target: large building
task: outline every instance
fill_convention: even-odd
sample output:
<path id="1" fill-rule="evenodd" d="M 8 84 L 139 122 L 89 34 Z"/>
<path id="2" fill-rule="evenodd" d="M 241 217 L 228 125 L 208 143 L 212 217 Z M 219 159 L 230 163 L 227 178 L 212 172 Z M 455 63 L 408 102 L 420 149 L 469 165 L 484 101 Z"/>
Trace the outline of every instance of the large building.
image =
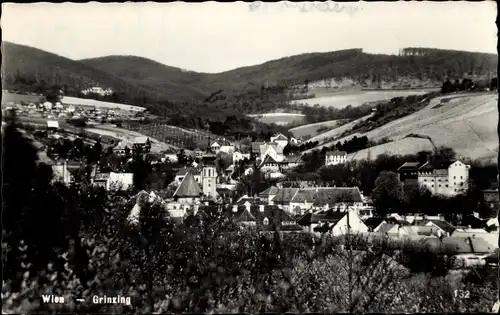
<path id="1" fill-rule="evenodd" d="M 419 183 L 418 178 L 419 168 L 423 164 L 419 162 L 405 162 L 402 166 L 398 168 L 397 173 L 398 171 L 398 176 L 401 183 L 406 186 L 415 185 L 413 186 L 418 186 Z"/>
<path id="2" fill-rule="evenodd" d="M 352 210 L 358 213 L 368 207 L 364 201 L 361 193 L 357 187 L 312 187 L 308 188 L 285 188 L 273 191 L 276 195 L 273 197 L 268 195 L 267 198 L 274 204 L 295 215 L 302 215 L 307 211 L 313 209 L 332 209 L 343 212 Z"/>
<path id="3" fill-rule="evenodd" d="M 465 164 L 459 160 L 451 162 L 428 162 L 419 167 L 418 172 L 418 184 L 428 189 L 431 193 L 440 195 L 451 196 L 466 192 L 468 188 L 470 165 Z"/>

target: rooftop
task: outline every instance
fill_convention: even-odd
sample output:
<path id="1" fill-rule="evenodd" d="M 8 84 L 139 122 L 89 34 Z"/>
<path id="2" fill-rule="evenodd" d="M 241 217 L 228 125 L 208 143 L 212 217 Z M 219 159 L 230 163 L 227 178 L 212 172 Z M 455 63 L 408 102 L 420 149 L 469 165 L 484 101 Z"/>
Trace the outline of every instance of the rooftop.
<path id="1" fill-rule="evenodd" d="M 193 174 L 191 172 L 187 172 L 186 176 L 183 179 L 181 183 L 177 189 L 174 194 L 174 197 L 178 197 L 182 198 L 189 197 L 199 197 L 203 195 L 203 193 L 199 185 L 194 178 Z"/>

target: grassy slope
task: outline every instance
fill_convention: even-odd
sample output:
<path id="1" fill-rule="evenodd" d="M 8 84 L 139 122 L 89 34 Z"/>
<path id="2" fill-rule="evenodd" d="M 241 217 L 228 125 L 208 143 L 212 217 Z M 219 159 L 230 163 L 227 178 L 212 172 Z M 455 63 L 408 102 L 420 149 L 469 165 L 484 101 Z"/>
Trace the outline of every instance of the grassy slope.
<path id="1" fill-rule="evenodd" d="M 304 125 L 290 129 L 290 131 L 294 136 L 299 138 L 307 136 L 315 137 L 314 136 L 318 135 L 317 129 L 324 127 L 333 128 L 339 124 L 339 120 L 330 120 L 332 121 L 328 121 L 310 124 Z"/>
<path id="2" fill-rule="evenodd" d="M 498 94 L 486 93 L 488 94 L 465 94 L 454 96 L 444 96 L 433 99 L 426 108 L 407 116 L 394 121 L 363 134 L 356 134 L 360 136 L 366 135 L 370 140 L 378 140 L 387 137 L 396 141 L 349 154 L 352 159 L 365 159 L 369 152 L 372 157 L 383 153 L 402 154 L 433 149 L 432 145 L 427 139 L 405 138 L 408 134 L 413 133 L 430 136 L 437 146 L 445 146 L 453 148 L 460 156 L 475 159 L 495 159 L 498 149 L 498 136 L 496 130 L 498 118 L 498 112 L 497 108 Z M 324 145 L 331 146 L 339 140 Z M 339 139 L 344 141 L 353 135 Z"/>

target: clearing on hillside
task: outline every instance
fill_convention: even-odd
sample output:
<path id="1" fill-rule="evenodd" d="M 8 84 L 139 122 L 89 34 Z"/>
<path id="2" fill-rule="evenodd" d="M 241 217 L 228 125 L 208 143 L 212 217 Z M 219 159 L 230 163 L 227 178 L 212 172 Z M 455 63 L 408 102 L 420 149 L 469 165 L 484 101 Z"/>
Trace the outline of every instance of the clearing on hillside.
<path id="1" fill-rule="evenodd" d="M 247 116 L 254 118 L 261 123 L 272 124 L 272 123 L 283 126 L 288 125 L 295 123 L 302 123 L 305 118 L 305 114 L 289 113 L 267 113 L 263 114 L 252 114 Z"/>

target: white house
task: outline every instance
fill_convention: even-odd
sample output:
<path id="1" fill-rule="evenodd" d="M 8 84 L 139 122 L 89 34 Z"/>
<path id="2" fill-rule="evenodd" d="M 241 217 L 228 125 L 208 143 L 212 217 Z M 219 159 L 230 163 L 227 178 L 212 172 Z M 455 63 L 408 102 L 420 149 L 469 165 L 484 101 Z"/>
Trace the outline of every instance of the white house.
<path id="1" fill-rule="evenodd" d="M 343 164 L 347 162 L 347 152 L 343 151 L 327 151 L 326 154 L 325 161 L 325 165 L 332 165 Z"/>
<path id="2" fill-rule="evenodd" d="M 217 142 L 213 142 L 210 146 L 211 150 L 215 153 L 218 153 L 221 147 L 221 145 Z"/>
<path id="3" fill-rule="evenodd" d="M 266 155 L 263 161 L 261 162 L 260 167 L 262 171 L 278 171 L 280 168 L 280 164 L 270 155 Z"/>
<path id="4" fill-rule="evenodd" d="M 302 141 L 296 138 L 292 137 L 291 136 L 289 143 L 291 143 L 293 145 L 297 146 L 301 144 L 302 142 Z"/>
<path id="5" fill-rule="evenodd" d="M 285 147 L 288 143 L 288 141 L 287 137 L 280 133 L 280 134 L 275 135 L 275 136 L 270 138 L 270 142 L 272 143 L 275 143 L 282 147 Z"/>
<path id="6" fill-rule="evenodd" d="M 244 154 L 238 151 L 234 151 L 232 154 L 233 162 L 233 164 L 237 164 L 242 161 L 246 159 L 249 160 L 250 158 L 250 154 Z"/>
<path id="7" fill-rule="evenodd" d="M 280 146 L 275 144 L 262 144 L 264 145 L 260 145 L 260 156 L 261 160 L 264 160 L 267 155 L 271 156 L 275 161 L 280 162 L 284 160 L 283 149 L 284 148 Z"/>
<path id="8" fill-rule="evenodd" d="M 220 145 L 219 151 L 229 154 L 231 154 L 235 151 L 235 147 L 231 145 L 222 145 L 221 147 Z"/>
<path id="9" fill-rule="evenodd" d="M 437 163 L 433 163 L 427 162 L 419 168 L 418 177 L 418 184 L 428 189 L 431 193 L 440 195 L 451 196 L 463 193 L 468 189 L 469 173 L 470 165 L 467 165 L 458 160 L 453 162 Z"/>

